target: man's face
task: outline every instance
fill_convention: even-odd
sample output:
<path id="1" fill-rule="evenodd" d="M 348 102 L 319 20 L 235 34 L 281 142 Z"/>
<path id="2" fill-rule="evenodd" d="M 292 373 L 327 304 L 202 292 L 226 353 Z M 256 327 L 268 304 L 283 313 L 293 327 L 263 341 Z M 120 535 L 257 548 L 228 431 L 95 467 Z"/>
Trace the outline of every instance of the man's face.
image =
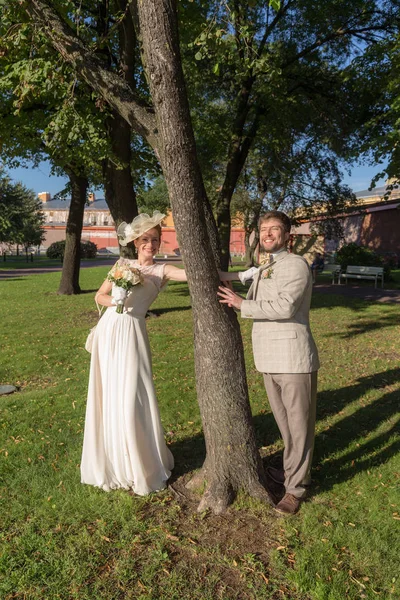
<path id="1" fill-rule="evenodd" d="M 260 228 L 260 242 L 262 247 L 266 252 L 275 253 L 284 247 L 290 236 L 289 232 L 285 232 L 284 228 L 280 220 L 273 218 L 267 220 L 262 222 Z"/>

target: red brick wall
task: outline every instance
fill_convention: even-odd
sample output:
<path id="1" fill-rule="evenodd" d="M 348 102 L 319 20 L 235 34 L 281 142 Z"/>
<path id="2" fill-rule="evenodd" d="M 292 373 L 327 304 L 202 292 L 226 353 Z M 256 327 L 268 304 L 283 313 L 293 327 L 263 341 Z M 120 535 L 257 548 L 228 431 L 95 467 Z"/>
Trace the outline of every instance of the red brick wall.
<path id="1" fill-rule="evenodd" d="M 84 227 L 82 231 L 82 241 L 90 241 L 96 244 L 99 250 L 106 248 L 114 248 L 118 247 L 116 233 L 114 227 Z M 160 254 L 174 255 L 179 248 L 176 233 L 172 226 L 167 228 L 163 228 L 161 241 Z M 65 226 L 57 226 L 45 225 L 46 238 L 42 245 L 44 248 L 48 248 L 54 241 L 60 241 L 65 239 Z M 231 230 L 230 250 L 232 254 L 240 254 L 245 252 L 244 243 L 244 229 L 236 228 Z"/>

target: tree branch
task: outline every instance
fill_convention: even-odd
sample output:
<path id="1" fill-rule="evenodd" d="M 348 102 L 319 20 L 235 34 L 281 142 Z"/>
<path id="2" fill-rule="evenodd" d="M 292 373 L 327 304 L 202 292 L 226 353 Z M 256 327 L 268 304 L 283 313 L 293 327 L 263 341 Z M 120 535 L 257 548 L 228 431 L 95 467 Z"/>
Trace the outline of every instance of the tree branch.
<path id="1" fill-rule="evenodd" d="M 105 99 L 114 109 L 118 111 L 137 133 L 145 138 L 156 151 L 158 146 L 156 123 L 152 108 L 138 101 L 129 84 L 120 77 L 106 68 L 100 58 L 88 50 L 63 19 L 43 0 L 31 0 L 26 6 L 26 10 L 31 19 L 45 29 L 53 46 L 61 55 L 65 61 L 74 66 L 89 86 Z"/>

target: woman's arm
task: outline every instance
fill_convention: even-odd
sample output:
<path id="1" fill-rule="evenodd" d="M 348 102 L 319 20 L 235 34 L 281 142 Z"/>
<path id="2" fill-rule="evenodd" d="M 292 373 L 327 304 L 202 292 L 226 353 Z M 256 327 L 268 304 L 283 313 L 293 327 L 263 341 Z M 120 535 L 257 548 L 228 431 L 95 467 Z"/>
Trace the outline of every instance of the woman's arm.
<path id="1" fill-rule="evenodd" d="M 255 266 L 246 271 L 238 272 L 224 272 L 220 271 L 219 274 L 221 281 L 231 281 L 238 280 L 243 283 L 247 280 L 252 279 L 254 275 L 258 270 Z M 185 270 L 175 267 L 171 265 L 165 265 L 164 270 L 164 274 L 166 279 L 176 281 L 187 281 Z"/>
<path id="2" fill-rule="evenodd" d="M 112 284 L 109 280 L 105 280 L 95 295 L 95 299 L 100 305 L 108 307 L 113 306 L 112 298 L 110 294 L 112 288 Z"/>
<path id="3" fill-rule="evenodd" d="M 167 280 L 186 282 L 187 280 L 186 274 L 185 270 L 171 265 L 165 265 L 164 270 L 164 275 Z"/>
<path id="4" fill-rule="evenodd" d="M 239 280 L 243 285 L 247 281 L 253 279 L 254 275 L 260 270 L 256 267 L 252 267 L 245 271 L 229 272 L 219 272 L 219 274 L 221 281 L 225 282 Z"/>
<path id="5" fill-rule="evenodd" d="M 239 281 L 239 272 L 229 272 L 219 271 L 219 274 L 220 280 L 225 282 L 232 281 Z"/>

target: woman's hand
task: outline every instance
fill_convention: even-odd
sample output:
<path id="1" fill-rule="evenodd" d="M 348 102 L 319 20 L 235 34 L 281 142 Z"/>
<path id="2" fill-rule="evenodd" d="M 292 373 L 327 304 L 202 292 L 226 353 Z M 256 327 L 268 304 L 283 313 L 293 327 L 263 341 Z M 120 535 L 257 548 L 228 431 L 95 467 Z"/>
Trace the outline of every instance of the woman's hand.
<path id="1" fill-rule="evenodd" d="M 109 307 L 113 305 L 112 301 L 112 297 L 109 295 L 112 289 L 112 283 L 107 280 L 105 280 L 102 285 L 97 292 L 95 296 L 95 300 L 102 306 Z"/>
<path id="2" fill-rule="evenodd" d="M 224 286 L 219 286 L 219 290 L 216 294 L 220 297 L 219 302 L 240 310 L 242 302 L 243 302 L 243 298 L 242 298 L 236 294 L 230 289 Z"/>
<path id="3" fill-rule="evenodd" d="M 245 271 L 238 272 L 238 277 L 242 284 L 245 284 L 246 281 L 253 279 L 256 274 L 259 270 L 260 269 L 256 267 L 252 267 Z"/>

